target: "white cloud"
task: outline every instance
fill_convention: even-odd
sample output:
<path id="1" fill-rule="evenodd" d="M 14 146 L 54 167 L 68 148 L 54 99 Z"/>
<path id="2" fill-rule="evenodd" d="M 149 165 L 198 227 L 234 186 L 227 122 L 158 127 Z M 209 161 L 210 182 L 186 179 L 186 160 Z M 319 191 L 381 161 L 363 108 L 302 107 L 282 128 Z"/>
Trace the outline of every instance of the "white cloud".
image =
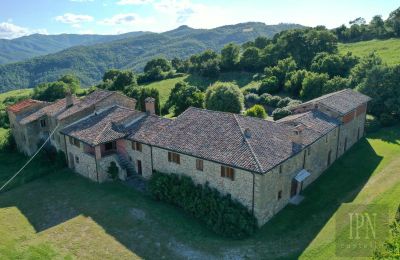
<path id="1" fill-rule="evenodd" d="M 106 25 L 140 25 L 151 24 L 155 21 L 154 20 L 153 18 L 143 18 L 138 15 L 134 13 L 128 13 L 124 14 L 118 14 L 110 18 L 105 19 L 99 23 Z"/>
<path id="2" fill-rule="evenodd" d="M 153 0 L 121 0 L 116 3 L 119 5 L 141 5 L 148 4 L 153 2 Z"/>
<path id="3" fill-rule="evenodd" d="M 16 25 L 14 24 L 10 21 L 6 22 L 4 22 L 0 23 L 0 39 L 11 39 L 19 37 L 36 33 L 44 34 L 48 34 L 47 30 L 45 29 L 38 29 L 34 30 Z"/>
<path id="4" fill-rule="evenodd" d="M 55 19 L 56 21 L 68 24 L 78 24 L 84 22 L 90 22 L 94 20 L 95 19 L 91 16 L 87 15 L 74 14 L 70 13 L 63 14 L 65 15 L 55 17 Z"/>

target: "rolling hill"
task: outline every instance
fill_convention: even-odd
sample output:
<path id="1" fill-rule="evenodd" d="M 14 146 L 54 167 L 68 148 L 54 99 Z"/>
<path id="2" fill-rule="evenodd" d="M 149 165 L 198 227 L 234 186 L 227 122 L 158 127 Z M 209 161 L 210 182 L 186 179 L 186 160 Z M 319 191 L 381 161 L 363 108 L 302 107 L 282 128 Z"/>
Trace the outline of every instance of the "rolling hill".
<path id="1" fill-rule="evenodd" d="M 225 26 L 212 29 L 194 29 L 186 26 L 182 26 L 174 30 L 158 34 L 152 33 L 120 40 L 88 46 L 80 46 L 67 49 L 60 52 L 27 60 L 27 61 L 4 65 L 0 66 L 0 92 L 21 88 L 33 87 L 41 82 L 52 81 L 67 73 L 73 73 L 79 77 L 84 87 L 98 82 L 105 71 L 111 68 L 126 69 L 133 69 L 140 72 L 147 61 L 158 56 L 164 56 L 168 58 L 178 57 L 183 58 L 208 49 L 219 51 L 225 44 L 232 42 L 240 44 L 254 39 L 258 36 L 264 36 L 271 37 L 278 32 L 289 29 L 302 27 L 301 25 L 291 24 L 268 25 L 256 22 Z"/>
<path id="2" fill-rule="evenodd" d="M 342 54 L 348 51 L 352 52 L 356 56 L 362 57 L 367 55 L 374 51 L 381 57 L 383 61 L 389 65 L 393 65 L 400 64 L 400 39 L 390 39 L 386 40 L 375 40 L 356 42 L 355 43 L 339 44 L 339 49 Z"/>
<path id="3" fill-rule="evenodd" d="M 117 40 L 146 34 L 146 32 L 131 32 L 126 34 L 114 35 L 87 35 L 71 34 L 49 35 L 34 34 L 10 40 L 4 39 L 0 39 L 0 64 L 12 63 L 25 60 L 31 58 L 57 52 L 68 48 L 81 45 L 85 46 Z"/>

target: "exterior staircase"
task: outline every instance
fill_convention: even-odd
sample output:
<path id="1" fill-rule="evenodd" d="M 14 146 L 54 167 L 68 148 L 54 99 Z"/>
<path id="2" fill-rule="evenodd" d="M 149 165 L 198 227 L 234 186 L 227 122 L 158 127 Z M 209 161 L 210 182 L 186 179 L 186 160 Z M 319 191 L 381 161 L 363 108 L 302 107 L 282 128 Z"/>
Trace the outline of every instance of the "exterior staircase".
<path id="1" fill-rule="evenodd" d="M 137 176 L 137 174 L 134 166 L 132 162 L 125 156 L 120 153 L 117 154 L 118 159 L 118 163 L 119 163 L 121 167 L 127 171 L 127 178 L 131 177 L 132 176 Z"/>

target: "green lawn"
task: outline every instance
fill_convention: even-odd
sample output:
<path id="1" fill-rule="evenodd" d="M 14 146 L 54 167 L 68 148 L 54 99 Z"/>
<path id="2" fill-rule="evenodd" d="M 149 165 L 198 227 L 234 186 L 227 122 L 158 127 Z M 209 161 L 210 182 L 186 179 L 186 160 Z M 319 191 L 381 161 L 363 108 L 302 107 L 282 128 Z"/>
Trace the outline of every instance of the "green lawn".
<path id="1" fill-rule="evenodd" d="M 335 234 L 334 219 L 345 203 L 367 204 L 374 208 L 375 203 L 386 203 L 393 218 L 399 203 L 400 193 L 400 179 L 398 173 L 400 166 L 400 127 L 380 130 L 352 148 L 313 184 L 304 191 L 305 199 L 299 206 L 288 206 L 269 222 L 251 238 L 237 241 L 219 237 L 206 229 L 199 223 L 178 209 L 163 203 L 156 202 L 146 196 L 118 183 L 95 184 L 66 170 L 53 173 L 4 193 L 0 194 L 0 258 L 26 258 L 30 257 L 38 259 L 54 258 L 107 259 L 129 259 L 138 257 L 152 259 L 222 258 L 281 259 L 324 259 L 335 258 L 335 245 L 343 234 Z M 7 158 L 18 158 L 16 154 L 0 154 L 0 175 L 10 175 L 23 161 L 9 160 Z"/>
<path id="2" fill-rule="evenodd" d="M 383 60 L 385 62 L 389 65 L 395 65 L 400 63 L 400 39 L 390 39 L 386 40 L 377 40 L 365 41 L 353 43 L 343 44 L 339 44 L 339 49 L 341 53 L 345 53 L 348 51 L 352 52 L 355 55 L 361 57 L 365 56 L 374 51 L 376 51 Z"/>

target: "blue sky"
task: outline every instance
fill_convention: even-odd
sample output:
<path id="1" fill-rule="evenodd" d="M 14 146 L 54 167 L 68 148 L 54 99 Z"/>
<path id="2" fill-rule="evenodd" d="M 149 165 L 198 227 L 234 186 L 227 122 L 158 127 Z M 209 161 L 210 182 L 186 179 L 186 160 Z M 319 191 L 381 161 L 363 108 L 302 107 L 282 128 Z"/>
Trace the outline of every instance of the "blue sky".
<path id="1" fill-rule="evenodd" d="M 1 0 L 0 11 L 0 38 L 10 39 L 34 33 L 53 34 L 67 33 L 114 34 L 141 30 L 159 32 L 170 30 L 184 24 L 197 28 L 212 28 L 227 24 L 232 24 L 250 21 L 257 21 L 269 24 L 274 24 L 282 22 L 303 24 L 309 26 L 324 25 L 330 28 L 336 27 L 342 24 L 347 24 L 349 20 L 362 16 L 368 20 L 375 14 L 382 15 L 385 20 L 389 13 L 400 6 L 400 0 L 273 0 L 171 0 Z"/>

